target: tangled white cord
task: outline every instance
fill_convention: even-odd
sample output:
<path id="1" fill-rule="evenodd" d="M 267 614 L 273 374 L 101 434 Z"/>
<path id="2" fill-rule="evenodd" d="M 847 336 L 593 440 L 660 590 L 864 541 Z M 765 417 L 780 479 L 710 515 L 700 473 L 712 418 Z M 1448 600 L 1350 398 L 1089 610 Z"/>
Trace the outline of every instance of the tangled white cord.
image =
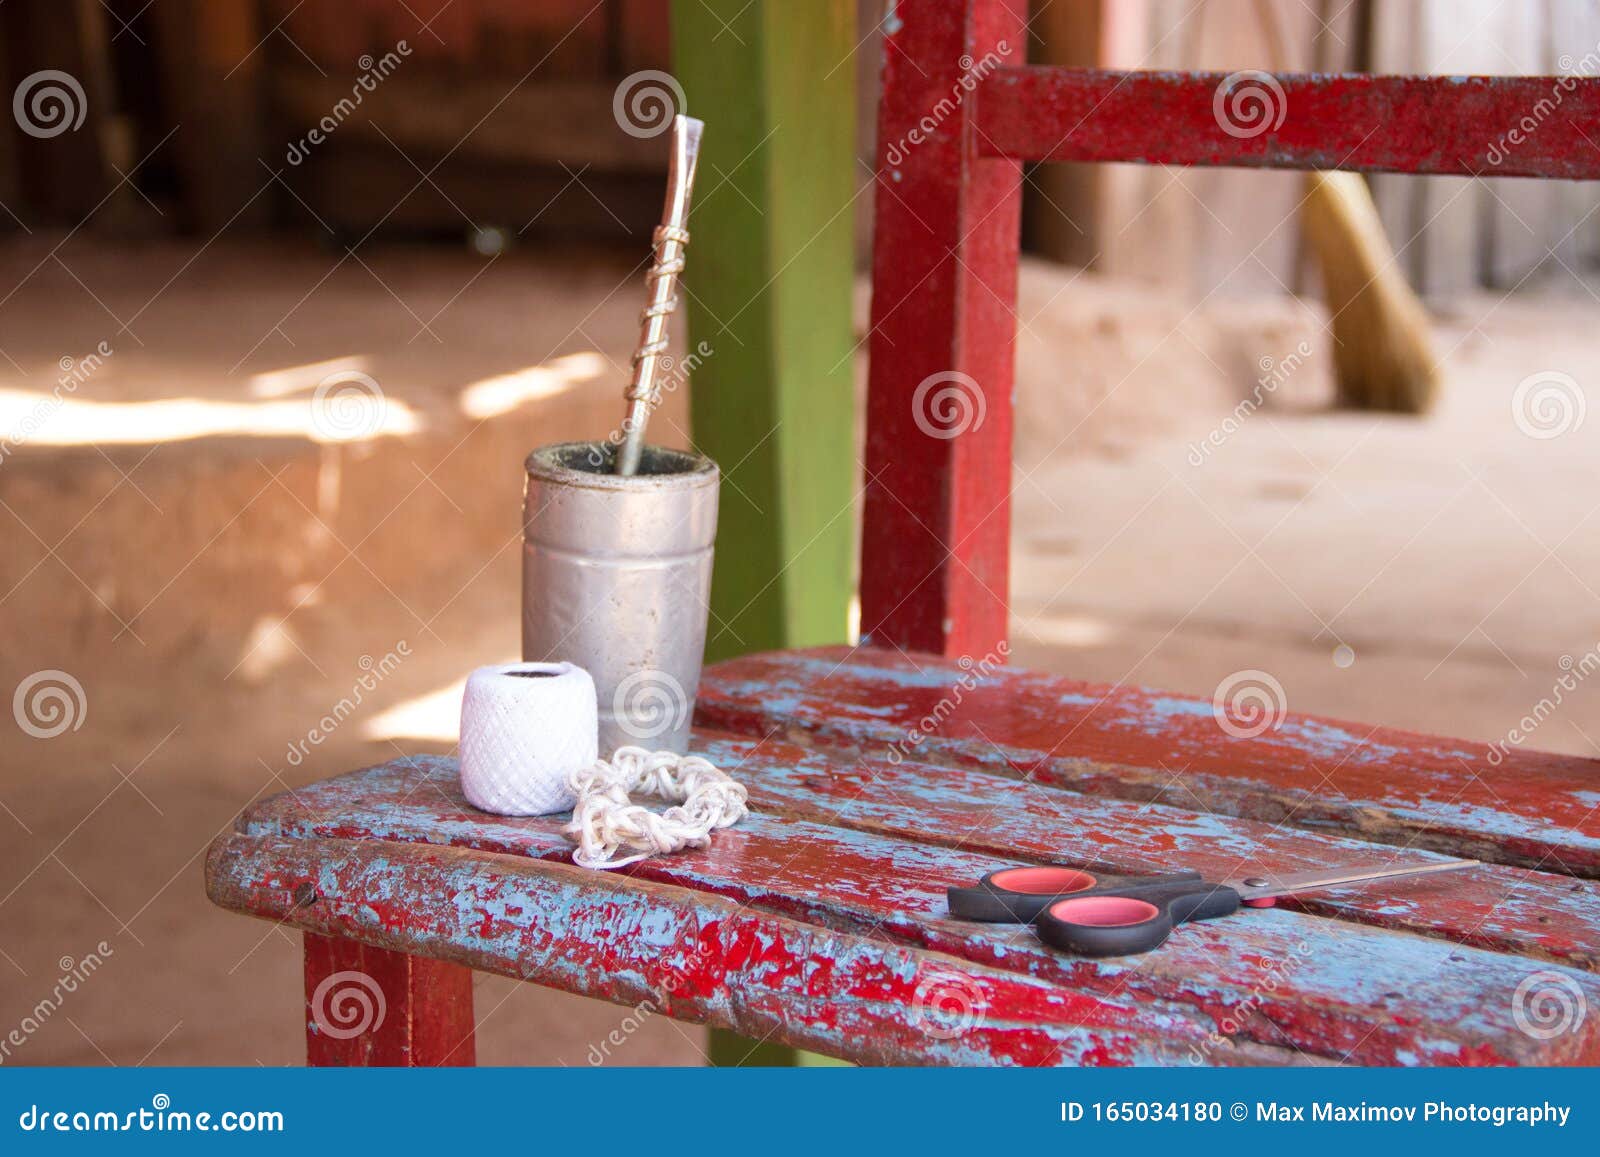
<path id="1" fill-rule="evenodd" d="M 571 823 L 563 830 L 579 843 L 572 860 L 581 867 L 599 869 L 619 868 L 654 855 L 708 846 L 711 831 L 734 824 L 748 813 L 746 788 L 702 758 L 627 746 L 616 749 L 611 761 L 601 760 L 570 775 L 569 781 L 577 797 Z M 632 801 L 634 793 L 661 797 L 674 805 L 658 813 Z M 636 855 L 614 858 L 623 847 L 638 850 Z"/>

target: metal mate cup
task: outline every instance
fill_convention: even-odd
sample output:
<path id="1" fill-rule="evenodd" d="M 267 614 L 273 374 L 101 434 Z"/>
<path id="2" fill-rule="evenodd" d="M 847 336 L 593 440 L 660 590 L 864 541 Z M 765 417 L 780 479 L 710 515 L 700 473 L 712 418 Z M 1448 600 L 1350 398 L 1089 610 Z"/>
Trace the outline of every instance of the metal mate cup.
<path id="1" fill-rule="evenodd" d="M 572 442 L 537 449 L 527 458 L 524 519 L 523 656 L 527 661 L 572 662 L 588 671 L 597 687 L 601 759 L 625 744 L 686 754 L 706 635 L 718 501 L 719 468 L 703 455 L 651 446 L 644 448 L 636 475 L 613 474 L 615 447 L 600 442 Z"/>

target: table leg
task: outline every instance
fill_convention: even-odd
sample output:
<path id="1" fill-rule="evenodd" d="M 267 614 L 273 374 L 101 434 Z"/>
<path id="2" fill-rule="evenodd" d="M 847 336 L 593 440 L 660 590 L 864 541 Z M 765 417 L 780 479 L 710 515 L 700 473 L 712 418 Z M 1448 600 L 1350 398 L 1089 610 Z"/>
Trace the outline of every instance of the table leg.
<path id="1" fill-rule="evenodd" d="M 307 932 L 304 937 L 307 1061 L 309 1066 L 474 1066 L 475 1044 L 471 970 L 463 966 L 368 946 L 348 939 L 328 937 Z"/>

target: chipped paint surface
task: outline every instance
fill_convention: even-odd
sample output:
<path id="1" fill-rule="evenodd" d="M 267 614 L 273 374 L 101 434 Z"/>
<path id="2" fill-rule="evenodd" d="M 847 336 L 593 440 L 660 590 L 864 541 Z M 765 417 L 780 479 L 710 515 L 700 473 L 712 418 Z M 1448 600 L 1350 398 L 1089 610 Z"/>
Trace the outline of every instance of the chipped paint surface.
<path id="1" fill-rule="evenodd" d="M 1013 341 L 1022 196 L 1021 165 L 1003 160 L 979 160 L 973 148 L 979 111 L 974 76 L 996 63 L 1022 63 L 1028 40 L 1024 0 L 994 0 L 976 5 L 898 0 L 883 50 L 878 107 L 872 310 L 868 335 L 869 375 L 862 497 L 860 628 L 862 635 L 911 649 L 982 656 L 1005 636 L 1012 434 Z M 943 414 L 934 423 L 953 427 L 929 436 L 926 408 L 912 397 L 919 384 L 953 375 L 979 388 L 964 421 Z"/>
<path id="2" fill-rule="evenodd" d="M 896 36 L 905 25 L 899 14 L 898 7 L 898 0 L 887 0 L 882 25 L 883 32 L 887 36 Z"/>
<path id="3" fill-rule="evenodd" d="M 886 16 L 878 113 L 873 275 L 860 586 L 861 636 L 880 646 L 951 656 L 986 654 L 1007 636 L 1016 287 L 1023 162 L 1058 161 L 1357 170 L 1600 179 L 1600 157 L 1591 132 L 1600 119 L 1600 77 L 1459 77 L 1285 74 L 1252 91 L 1225 73 L 1027 67 L 1025 0 L 897 0 Z M 980 386 L 967 420 L 930 438 L 912 391 L 938 374 L 957 374 Z M 973 62 L 994 58 L 1004 63 L 973 80 Z M 1529 132 L 1529 109 L 1539 109 L 1538 132 Z M 1235 110 L 1242 92 L 1261 100 Z"/>
<path id="4" fill-rule="evenodd" d="M 701 685 L 696 715 L 703 725 L 765 736 L 774 727 L 790 728 L 817 744 L 882 755 L 933 717 L 936 733 L 901 753 L 913 758 L 1033 779 L 1083 792 L 1347 834 L 1352 837 L 1600 878 L 1600 765 L 1590 759 L 1513 749 L 1495 763 L 1486 745 L 1292 714 L 1276 729 L 1246 740 L 1217 727 L 1210 700 L 1125 687 L 1113 688 L 1007 669 L 964 690 L 953 706 L 950 692 L 968 672 L 945 660 L 921 656 L 913 663 L 891 649 L 824 649 L 744 657 L 709 669 Z M 769 692 L 784 704 L 781 712 L 767 708 Z"/>
<path id="5" fill-rule="evenodd" d="M 653 992 L 671 1013 L 842 1055 L 889 1060 L 1127 1063 L 1179 1051 L 1221 1064 L 1293 1058 L 1439 1064 L 1572 1061 L 1597 1055 L 1600 1029 L 1539 1043 L 1516 1030 L 1511 994 L 1531 970 L 1553 966 L 1458 944 L 1456 923 L 1476 918 L 1491 930 L 1475 942 L 1514 940 L 1514 921 L 1542 908 L 1572 915 L 1549 881 L 1518 870 L 1497 905 L 1495 879 L 1460 905 L 1443 901 L 1436 882 L 1369 897 L 1358 891 L 1321 899 L 1319 911 L 1359 923 L 1275 909 L 1181 929 L 1158 954 L 1129 960 L 1081 961 L 1046 950 L 1027 928 L 950 921 L 942 889 L 1021 859 L 1054 857 L 1144 871 L 1170 854 L 1199 869 L 1241 860 L 1260 847 L 1260 824 L 1081 796 L 956 769 L 843 758 L 783 742 L 701 733 L 700 747 L 751 785 L 755 813 L 704 851 L 646 861 L 623 876 L 572 869 L 561 817 L 512 819 L 476 812 L 461 797 L 453 760 L 420 756 L 326 781 L 257 803 L 212 852 L 208 886 L 219 902 L 254 914 L 630 1004 Z M 982 1026 L 932 1043 L 907 1037 L 907 979 L 954 967 L 964 1001 L 983 1000 Z M 1354 842 L 1286 830 L 1271 846 L 1304 864 L 1347 858 Z M 874 984 L 840 989 L 840 968 L 871 957 Z M 1594 952 L 1592 934 L 1582 943 L 1551 939 L 1550 957 Z M 739 936 L 705 934 L 733 909 L 745 923 Z M 294 888 L 312 880 L 322 901 L 293 911 Z M 1563 970 L 1599 1006 L 1600 983 L 1581 971 Z M 657 993 L 664 967 L 678 991 Z M 1427 938 L 1373 925 L 1426 928 Z M 1148 842 L 1167 841 L 1151 864 Z"/>
<path id="6" fill-rule="evenodd" d="M 1010 860 L 1060 861 L 1111 872 L 1149 873 L 1177 863 L 1215 879 L 1235 878 L 1261 871 L 1288 873 L 1393 860 L 1421 862 L 1442 857 L 1415 850 L 1401 852 L 1342 837 L 1181 808 L 1089 796 L 1007 780 L 983 772 L 904 761 L 894 765 L 868 755 L 845 761 L 773 739 L 754 741 L 701 732 L 700 750 L 723 767 L 760 766 L 760 774 L 748 777 L 755 806 L 851 828 L 956 846 Z M 1467 873 L 1307 895 L 1288 902 L 1303 911 L 1416 932 L 1494 950 L 1536 955 L 1594 970 L 1600 963 L 1600 885 L 1546 872 L 1486 864 Z"/>
<path id="7" fill-rule="evenodd" d="M 1220 165 L 1265 168 L 1357 170 L 1584 179 L 1600 178 L 1600 155 L 1592 146 L 1590 126 L 1600 119 L 1600 78 L 1287 74 L 1277 77 L 1273 105 L 1286 113 L 1270 132 L 1232 135 L 1219 125 L 1213 100 L 1227 77 L 1221 73 L 1155 71 L 1125 72 L 1039 67 L 1013 67 L 992 71 L 979 90 L 977 139 L 982 153 L 1026 160 L 1119 161 L 1168 165 Z M 1535 105 L 1550 112 L 1528 133 L 1524 119 Z"/>
<path id="8" fill-rule="evenodd" d="M 475 1026 L 473 1013 L 471 969 L 444 961 L 405 955 L 349 939 L 308 933 L 304 938 L 307 1059 L 310 1066 L 472 1066 L 475 1062 Z M 337 992 L 354 993 L 348 982 L 352 972 L 364 977 L 362 997 L 374 986 L 383 998 L 387 1031 L 350 1035 L 348 1019 L 341 1019 Z M 331 976 L 336 986 L 333 990 L 322 987 Z"/>
<path id="9" fill-rule="evenodd" d="M 1171 1064 L 1208 1039 L 1203 1020 L 1181 1010 L 1163 1011 L 1126 995 L 1119 1000 L 1088 996 L 1036 978 L 927 954 L 819 925 L 802 924 L 707 894 L 576 868 L 425 845 L 387 845 L 380 841 L 295 840 L 235 834 L 214 844 L 208 866 L 210 894 L 218 903 L 325 935 L 353 937 L 389 950 L 431 956 L 625 1004 L 649 1001 L 665 1014 L 875 1063 Z M 928 1022 L 929 989 L 957 996 L 962 1005 L 954 1024 Z M 293 889 L 308 877 L 326 881 L 330 872 L 340 885 L 311 905 L 295 906 Z M 1293 1054 L 1246 1046 L 1240 1061 L 1296 1063 Z"/>
<path id="10" fill-rule="evenodd" d="M 222 906 L 308 929 L 306 985 L 368 956 L 407 1008 L 378 1039 L 358 1038 L 347 1057 L 449 1057 L 439 1039 L 397 1041 L 394 1024 L 470 1025 L 459 967 L 480 968 L 626 1004 L 651 998 L 667 1013 L 864 1061 L 1063 1064 L 1356 1061 L 1407 1065 L 1600 1061 L 1600 1018 L 1544 1041 L 1516 1029 L 1513 992 L 1532 971 L 1553 969 L 1598 1008 L 1594 885 L 1553 873 L 1600 878 L 1600 778 L 1592 761 L 1515 750 L 1495 764 L 1484 747 L 1294 715 L 1255 740 L 1223 734 L 1206 700 L 1008 672 L 948 701 L 963 672 L 941 660 L 911 661 L 889 648 L 747 657 L 706 672 L 699 721 L 761 740 L 700 732 L 702 742 L 750 783 L 757 813 L 704 851 L 649 861 L 621 875 L 573 869 L 558 818 L 511 820 L 475 813 L 460 798 L 451 761 L 422 758 L 357 773 L 256 804 L 208 856 L 207 891 Z M 918 436 L 909 384 L 955 370 L 986 383 L 1011 382 L 1021 158 L 1473 173 L 1488 167 L 1484 151 L 1551 90 L 1551 78 L 1282 77 L 1290 116 L 1271 132 L 1236 137 L 1220 130 L 1213 103 L 1221 75 L 1006 67 L 994 71 L 905 157 L 877 168 L 896 195 L 878 197 L 862 579 L 863 636 L 902 646 L 980 656 L 1005 634 L 1012 409 L 1004 386 L 987 394 L 988 416 L 953 440 Z M 1395 845 L 1478 856 L 1500 865 L 1464 877 L 1305 897 L 1298 905 L 1181 928 L 1160 952 L 1134 960 L 1082 961 L 1046 951 L 1026 928 L 965 924 L 945 917 L 941 888 L 1009 862 L 1054 858 L 1135 871 L 1172 861 L 1226 875 L 1267 857 L 1280 870 L 1388 856 Z M 887 8 L 880 149 L 909 136 L 962 78 L 961 63 L 1008 42 L 1020 62 L 1025 4 L 993 0 L 968 6 L 891 0 Z M 1501 174 L 1600 178 L 1600 159 L 1584 126 L 1600 121 L 1600 79 L 1577 78 L 1553 114 L 1494 170 Z M 973 1018 L 959 1033 L 929 1032 L 919 1007 L 930 975 L 955 986 Z"/>

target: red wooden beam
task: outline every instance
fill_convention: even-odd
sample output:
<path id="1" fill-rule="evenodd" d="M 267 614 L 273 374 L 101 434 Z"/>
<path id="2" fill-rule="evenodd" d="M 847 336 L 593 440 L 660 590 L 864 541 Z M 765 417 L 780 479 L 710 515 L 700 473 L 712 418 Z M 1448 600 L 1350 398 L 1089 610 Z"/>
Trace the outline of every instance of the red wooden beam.
<path id="1" fill-rule="evenodd" d="M 1583 179 L 1600 179 L 1600 78 L 1565 75 L 1552 77 L 1402 76 L 1188 72 L 1128 72 L 1047 67 L 1007 67 L 993 71 L 983 81 L 977 100 L 977 147 L 981 155 L 1031 161 L 1124 162 L 1296 169 L 1331 169 Z"/>
<path id="2" fill-rule="evenodd" d="M 397 952 L 343 938 L 307 933 L 304 938 L 307 1051 L 308 1065 L 315 1067 L 342 1066 L 471 1066 L 476 1063 L 471 969 L 461 965 Z M 308 892 L 295 901 L 318 903 L 322 898 Z"/>
<path id="3" fill-rule="evenodd" d="M 973 119 L 978 82 L 991 70 L 1024 57 L 1023 0 L 901 0 L 885 23 L 883 95 L 880 102 L 861 597 L 863 639 L 954 656 L 988 654 L 1006 635 L 1014 315 L 1020 222 L 1020 166 L 1015 161 L 977 157 Z"/>

